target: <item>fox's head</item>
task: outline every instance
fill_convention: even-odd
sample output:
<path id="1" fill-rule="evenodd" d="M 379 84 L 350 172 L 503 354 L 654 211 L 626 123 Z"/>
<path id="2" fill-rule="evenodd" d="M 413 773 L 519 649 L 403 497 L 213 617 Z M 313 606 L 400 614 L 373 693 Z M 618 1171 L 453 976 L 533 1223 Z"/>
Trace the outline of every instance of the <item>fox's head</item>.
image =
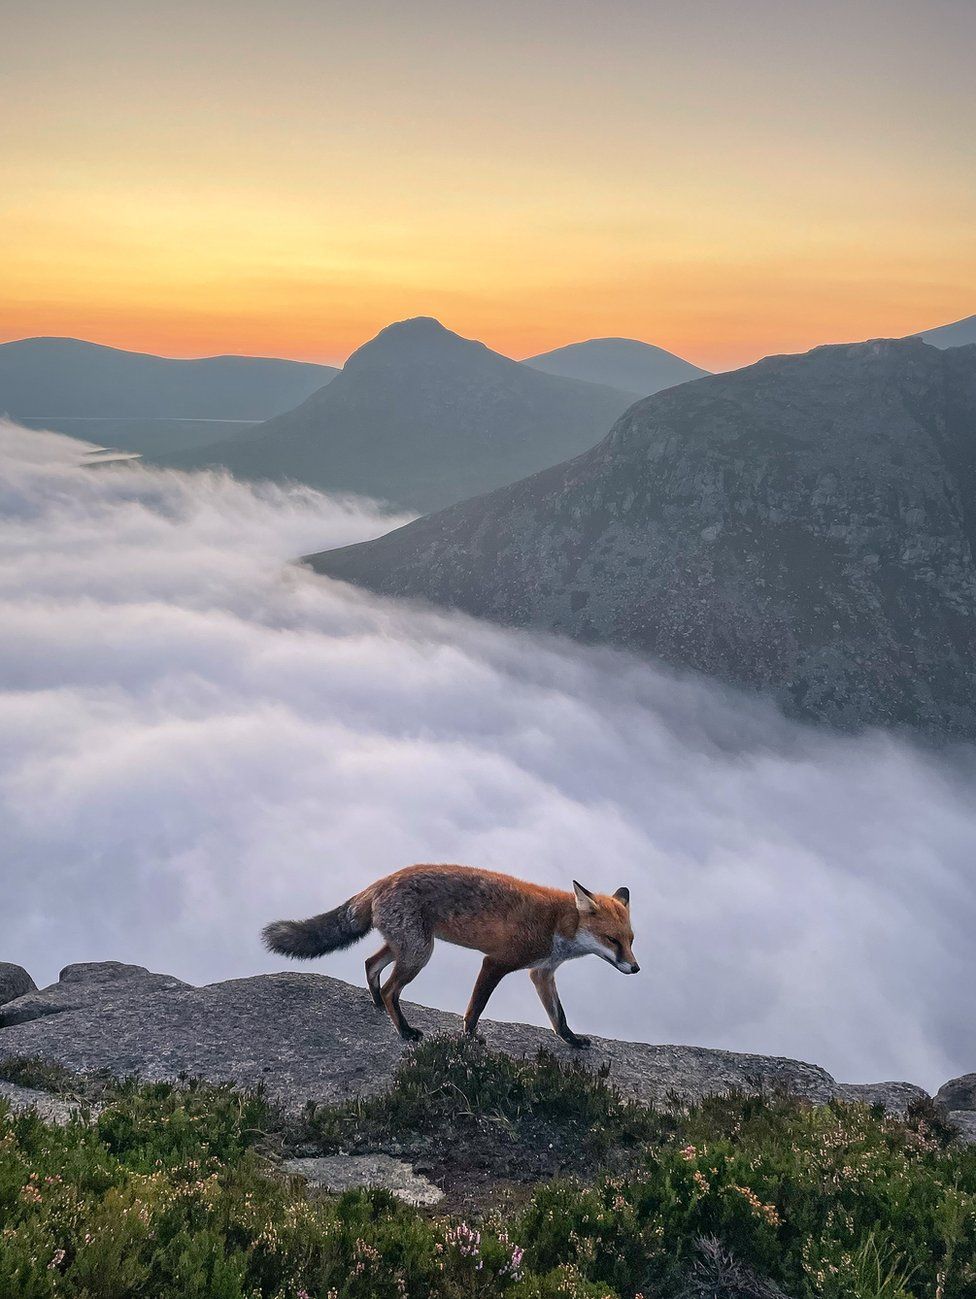
<path id="1" fill-rule="evenodd" d="M 631 899 L 627 887 L 620 888 L 611 896 L 591 893 L 577 882 L 573 881 L 579 918 L 576 939 L 577 945 L 602 957 L 623 973 L 634 974 L 640 971 L 632 949 L 634 935 L 631 925 L 629 905 Z"/>

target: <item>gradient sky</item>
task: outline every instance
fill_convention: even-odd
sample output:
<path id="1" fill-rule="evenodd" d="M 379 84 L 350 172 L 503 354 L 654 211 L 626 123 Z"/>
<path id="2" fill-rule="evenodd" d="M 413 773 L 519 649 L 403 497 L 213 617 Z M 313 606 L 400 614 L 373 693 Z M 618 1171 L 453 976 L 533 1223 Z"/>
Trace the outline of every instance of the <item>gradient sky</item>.
<path id="1" fill-rule="evenodd" d="M 338 362 L 390 320 L 423 313 L 516 357 L 593 335 L 620 334 L 658 343 L 708 367 L 723 368 L 826 341 L 913 332 L 976 312 L 975 5 L 969 0 L 685 0 L 684 4 L 621 0 L 362 0 L 341 6 L 328 0 L 154 0 L 0 0 L 0 176 L 0 339 L 60 333 L 175 355 L 246 351 Z"/>

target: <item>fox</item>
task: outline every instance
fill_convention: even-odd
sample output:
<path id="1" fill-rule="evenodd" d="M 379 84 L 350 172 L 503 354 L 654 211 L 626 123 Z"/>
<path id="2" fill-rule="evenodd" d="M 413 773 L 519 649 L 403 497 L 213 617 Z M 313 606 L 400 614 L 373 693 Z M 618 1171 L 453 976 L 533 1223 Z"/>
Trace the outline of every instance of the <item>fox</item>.
<path id="1" fill-rule="evenodd" d="M 384 943 L 365 963 L 366 982 L 376 1008 L 387 1012 L 402 1040 L 418 1042 L 423 1034 L 407 1022 L 399 1001 L 403 990 L 429 962 L 436 938 L 485 954 L 463 1021 L 463 1033 L 476 1038 L 479 1021 L 495 988 L 508 974 L 527 969 L 555 1033 L 572 1048 L 587 1049 L 591 1041 L 570 1030 L 555 984 L 555 970 L 564 962 L 592 953 L 626 974 L 637 974 L 640 968 L 634 956 L 629 889 L 621 886 L 611 896 L 592 892 L 574 880 L 572 892 L 535 884 L 499 872 L 458 865 L 421 864 L 409 866 L 381 878 L 334 909 L 307 919 L 270 922 L 261 933 L 267 949 L 297 959 L 311 959 L 352 946 L 375 928 Z M 381 974 L 392 964 L 392 971 L 381 987 Z"/>

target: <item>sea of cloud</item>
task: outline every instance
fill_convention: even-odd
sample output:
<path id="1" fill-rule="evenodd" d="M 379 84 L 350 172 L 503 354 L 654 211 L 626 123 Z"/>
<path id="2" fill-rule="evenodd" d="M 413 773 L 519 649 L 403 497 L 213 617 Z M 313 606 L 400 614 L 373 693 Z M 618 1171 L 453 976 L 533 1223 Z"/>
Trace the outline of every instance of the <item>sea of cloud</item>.
<path id="1" fill-rule="evenodd" d="M 0 959 L 21 962 L 43 983 L 68 962 L 109 958 L 137 962 L 199 983 L 283 967 L 260 948 L 258 929 L 271 918 L 306 915 L 334 905 L 375 877 L 412 861 L 462 861 L 566 886 L 574 876 L 593 889 L 631 886 L 640 976 L 626 978 L 593 958 L 563 968 L 559 979 L 570 1022 L 577 1030 L 804 1057 L 851 1081 L 901 1076 L 933 1086 L 976 1065 L 971 1003 L 976 976 L 976 755 L 965 747 L 940 755 L 880 733 L 850 740 L 791 723 L 757 700 L 632 659 L 370 597 L 290 564 L 303 553 L 366 538 L 392 526 L 376 504 L 291 488 L 246 486 L 218 474 L 185 475 L 133 465 L 87 466 L 85 444 L 0 423 Z M 480 958 L 442 944 L 411 990 L 417 1000 L 461 1010 Z M 527 977 L 515 974 L 495 993 L 490 1014 L 545 1022 Z M 315 967 L 360 981 L 370 941 Z"/>

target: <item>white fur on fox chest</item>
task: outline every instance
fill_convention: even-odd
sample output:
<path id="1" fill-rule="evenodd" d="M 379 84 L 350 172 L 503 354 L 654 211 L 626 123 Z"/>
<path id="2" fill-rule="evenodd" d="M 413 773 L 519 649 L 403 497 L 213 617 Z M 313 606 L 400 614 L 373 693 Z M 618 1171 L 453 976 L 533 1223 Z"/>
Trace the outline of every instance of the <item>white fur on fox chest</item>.
<path id="1" fill-rule="evenodd" d="M 573 938 L 567 938 L 557 934 L 554 938 L 550 952 L 543 958 L 533 963 L 529 968 L 553 970 L 566 961 L 578 958 L 588 954 L 597 954 L 615 963 L 615 955 L 601 943 L 587 930 L 581 928 Z"/>

